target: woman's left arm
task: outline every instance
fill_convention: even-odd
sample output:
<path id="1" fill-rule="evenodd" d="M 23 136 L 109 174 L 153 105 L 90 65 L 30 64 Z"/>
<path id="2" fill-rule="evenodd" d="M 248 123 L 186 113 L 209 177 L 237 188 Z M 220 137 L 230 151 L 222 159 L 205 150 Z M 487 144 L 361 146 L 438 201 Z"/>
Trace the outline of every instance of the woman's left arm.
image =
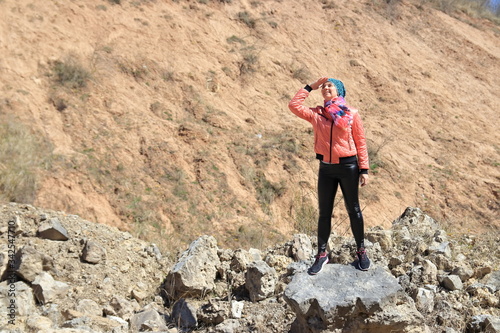
<path id="1" fill-rule="evenodd" d="M 368 151 L 366 141 L 365 133 L 362 121 L 359 112 L 355 112 L 353 116 L 352 129 L 353 138 L 356 146 L 358 159 L 358 163 L 362 174 L 366 174 L 369 169 L 369 164 Z"/>

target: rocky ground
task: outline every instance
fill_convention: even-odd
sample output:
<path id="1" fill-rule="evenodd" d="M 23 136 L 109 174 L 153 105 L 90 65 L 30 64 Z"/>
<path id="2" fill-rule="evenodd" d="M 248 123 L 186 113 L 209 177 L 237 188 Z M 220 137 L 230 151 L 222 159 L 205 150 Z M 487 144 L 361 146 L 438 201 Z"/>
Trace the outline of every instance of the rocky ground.
<path id="1" fill-rule="evenodd" d="M 147 331 L 176 332 L 194 331 L 201 332 L 385 332 L 500 332 L 500 283 L 498 235 L 451 237 L 430 217 L 417 208 L 408 208 L 388 229 L 374 228 L 367 231 L 368 250 L 374 266 L 365 274 L 352 266 L 354 248 L 351 238 L 333 235 L 330 241 L 330 264 L 318 276 L 310 276 L 304 272 L 312 260 L 315 239 L 299 233 L 289 241 L 266 249 L 220 249 L 214 237 L 205 235 L 193 240 L 189 248 L 177 253 L 162 253 L 156 245 L 136 238 L 115 228 L 86 221 L 75 215 L 41 209 L 28 205 L 8 204 L 0 207 L 0 259 L 2 279 L 0 286 L 1 332 L 130 332 Z"/>
<path id="2" fill-rule="evenodd" d="M 467 234 L 499 229 L 500 137 L 497 120 L 500 101 L 500 30 L 496 21 L 480 18 L 462 8 L 453 7 L 460 0 L 320 0 L 227 0 L 106 0 L 66 1 L 0 0 L 0 124 L 6 127 L 0 143 L 25 142 L 23 145 L 0 149 L 0 174 L 0 203 L 21 202 L 76 214 L 91 221 L 114 226 L 173 250 L 186 246 L 200 234 L 212 234 L 223 247 L 266 247 L 287 240 L 295 233 L 308 233 L 315 225 L 317 166 L 310 124 L 292 114 L 286 104 L 300 88 L 322 76 L 336 77 L 346 84 L 348 104 L 360 110 L 366 132 L 370 161 L 370 184 L 359 192 L 366 225 L 390 228 L 392 220 L 408 206 L 418 207 L 441 222 Z M 312 107 L 324 103 L 319 92 L 312 93 L 305 104 Z M 348 217 L 344 209 L 336 209 L 337 222 Z"/>

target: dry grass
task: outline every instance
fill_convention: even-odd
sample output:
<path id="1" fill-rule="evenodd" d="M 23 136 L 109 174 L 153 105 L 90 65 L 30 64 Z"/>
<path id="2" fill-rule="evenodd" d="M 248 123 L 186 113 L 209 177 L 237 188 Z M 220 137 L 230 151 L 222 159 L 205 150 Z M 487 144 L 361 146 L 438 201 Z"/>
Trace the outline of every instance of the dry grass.
<path id="1" fill-rule="evenodd" d="M 47 167 L 51 156 L 49 145 L 38 138 L 17 120 L 12 117 L 3 115 L 0 120 L 0 200 L 6 202 L 33 203 L 36 195 L 38 174 L 39 170 Z"/>

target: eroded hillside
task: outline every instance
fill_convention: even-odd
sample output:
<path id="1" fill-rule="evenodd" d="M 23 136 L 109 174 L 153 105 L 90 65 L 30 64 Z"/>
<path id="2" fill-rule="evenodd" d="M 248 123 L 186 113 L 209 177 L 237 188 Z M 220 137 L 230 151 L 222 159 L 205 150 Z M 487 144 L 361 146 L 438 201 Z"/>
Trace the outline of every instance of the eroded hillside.
<path id="1" fill-rule="evenodd" d="M 368 226 L 387 226 L 408 206 L 417 206 L 450 226 L 450 232 L 498 230 L 499 131 L 496 119 L 500 101 L 499 30 L 493 23 L 458 15 L 450 16 L 418 2 L 404 1 L 389 5 L 382 1 L 127 1 L 52 1 L 42 4 L 26 0 L 0 0 L 0 104 L 3 121 L 20 123 L 40 141 L 51 145 L 46 161 L 37 165 L 40 174 L 32 201 L 37 206 L 66 211 L 100 223 L 113 225 L 172 248 L 205 233 L 214 234 L 223 245 L 246 244 L 257 247 L 297 231 L 314 233 L 316 201 L 315 192 L 317 162 L 312 151 L 312 134 L 309 124 L 289 113 L 286 103 L 298 89 L 324 74 L 344 80 L 348 103 L 360 109 L 368 137 L 372 168 L 370 185 L 362 190 L 362 205 Z M 344 206 L 339 199 L 334 228 L 343 233 L 349 233 Z M 318 92 L 307 103 L 322 103 Z"/>

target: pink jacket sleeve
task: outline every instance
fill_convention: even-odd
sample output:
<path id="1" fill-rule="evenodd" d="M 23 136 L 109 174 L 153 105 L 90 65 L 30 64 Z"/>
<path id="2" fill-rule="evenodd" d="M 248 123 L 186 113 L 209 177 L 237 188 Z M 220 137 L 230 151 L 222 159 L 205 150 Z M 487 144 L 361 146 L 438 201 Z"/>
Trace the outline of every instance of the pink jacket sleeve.
<path id="1" fill-rule="evenodd" d="M 358 159 L 358 164 L 360 169 L 364 169 L 369 170 L 369 164 L 368 151 L 366 141 L 365 133 L 362 121 L 359 112 L 355 112 L 353 121 L 352 126 L 352 131 L 353 137 L 356 147 Z"/>
<path id="2" fill-rule="evenodd" d="M 291 100 L 288 105 L 290 111 L 299 117 L 311 123 L 312 123 L 316 115 L 313 110 L 303 105 L 305 100 L 309 96 L 309 92 L 305 89 L 301 88 Z"/>

